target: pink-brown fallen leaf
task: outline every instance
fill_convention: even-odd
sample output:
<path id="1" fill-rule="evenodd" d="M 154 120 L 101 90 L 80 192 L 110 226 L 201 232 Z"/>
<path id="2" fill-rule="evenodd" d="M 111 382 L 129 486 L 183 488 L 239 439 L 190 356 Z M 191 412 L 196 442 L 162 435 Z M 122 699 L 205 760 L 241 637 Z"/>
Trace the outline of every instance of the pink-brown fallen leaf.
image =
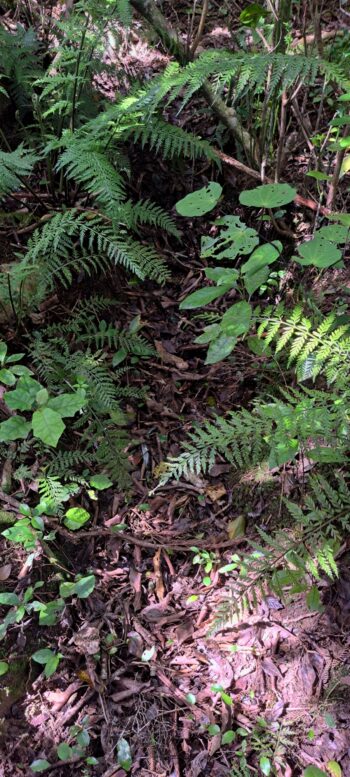
<path id="1" fill-rule="evenodd" d="M 188 362 L 184 361 L 181 357 L 176 356 L 176 355 L 169 352 L 165 349 L 161 341 L 155 340 L 154 342 L 157 352 L 164 363 L 167 364 L 173 365 L 179 370 L 187 370 L 189 366 Z"/>
<path id="2" fill-rule="evenodd" d="M 164 599 L 165 593 L 165 589 L 162 576 L 161 567 L 161 547 L 156 552 L 153 558 L 154 573 L 155 575 L 156 591 L 157 597 L 159 602 Z"/>
<path id="3" fill-rule="evenodd" d="M 7 580 L 9 577 L 11 573 L 12 568 L 11 564 L 7 564 L 0 567 L 0 580 L 1 582 Z"/>
<path id="4" fill-rule="evenodd" d="M 47 691 L 44 695 L 47 700 L 52 704 L 52 711 L 57 712 L 62 709 L 71 697 L 81 686 L 81 682 L 76 681 L 67 686 L 66 690 Z"/>

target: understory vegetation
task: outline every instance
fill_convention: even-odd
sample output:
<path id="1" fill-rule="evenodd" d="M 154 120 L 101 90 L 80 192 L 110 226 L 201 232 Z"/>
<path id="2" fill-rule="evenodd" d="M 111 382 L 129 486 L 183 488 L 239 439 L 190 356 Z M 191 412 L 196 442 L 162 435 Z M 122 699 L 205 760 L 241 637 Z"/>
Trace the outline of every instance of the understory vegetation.
<path id="1" fill-rule="evenodd" d="M 1 534 L 3 562 L 0 566 L 0 741 L 9 741 L 5 720 L 9 710 L 39 685 L 61 709 L 57 694 L 82 683 L 89 697 L 61 725 L 62 740 L 29 744 L 4 766 L 6 776 L 56 771 L 56 775 L 171 775 L 347 777 L 350 750 L 297 749 L 296 738 L 317 739 L 313 726 L 288 714 L 289 699 L 274 718 L 276 695 L 260 706 L 253 686 L 244 693 L 251 710 L 243 714 L 233 682 L 213 681 L 207 695 L 177 681 L 160 650 L 183 645 L 179 636 L 159 639 L 147 631 L 177 598 L 176 563 L 195 576 L 178 610 L 185 619 L 200 608 L 196 629 L 212 614 L 195 654 L 210 665 L 204 642 L 223 634 L 264 620 L 267 610 L 301 606 L 305 618 L 322 618 L 340 582 L 350 526 L 350 314 L 348 178 L 350 138 L 349 12 L 317 0 L 267 0 L 261 3 L 200 1 L 172 3 L 152 0 L 79 0 L 63 4 L 33 0 L 0 2 L 0 386 Z M 143 693 L 161 666 L 161 696 L 174 706 L 162 709 L 162 736 L 153 728 L 152 708 L 122 725 L 107 708 L 109 696 L 117 702 Z M 180 709 L 169 756 L 167 714 Z M 129 686 L 109 690 L 127 665 Z M 146 630 L 135 618 L 147 593 Z M 326 715 L 334 689 L 316 697 Z M 155 553 L 152 573 L 141 558 L 141 549 Z M 94 695 L 101 700 L 102 722 L 90 709 Z M 197 741 L 189 763 L 190 736 L 204 742 L 205 760 Z M 263 653 L 261 646 L 244 645 L 254 659 Z M 22 671 L 31 678 L 14 698 Z M 308 652 L 316 651 L 317 634 L 307 636 Z M 148 726 L 152 736 L 143 750 L 142 730 Z M 122 605 L 131 588 L 140 600 Z M 81 629 L 89 648 L 75 647 Z M 112 599 L 119 603 L 113 618 L 108 604 Z M 214 604 L 203 601 L 217 587 Z M 230 644 L 232 661 L 241 648 Z M 131 556 L 130 577 L 122 577 Z M 346 628 L 340 627 L 342 649 Z"/>

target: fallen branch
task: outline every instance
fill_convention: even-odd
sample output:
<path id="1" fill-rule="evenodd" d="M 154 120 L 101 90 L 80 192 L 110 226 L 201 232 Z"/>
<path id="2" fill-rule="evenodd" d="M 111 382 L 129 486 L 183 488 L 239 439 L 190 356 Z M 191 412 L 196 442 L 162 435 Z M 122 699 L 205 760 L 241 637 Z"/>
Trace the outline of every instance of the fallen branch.
<path id="1" fill-rule="evenodd" d="M 242 173 L 257 180 L 261 181 L 260 173 L 221 151 L 215 148 L 214 151 L 217 157 L 226 164 L 238 170 Z M 302 197 L 301 195 L 297 195 L 294 199 L 295 204 L 296 204 L 326 216 L 331 212 L 326 206 L 321 206 L 315 201 L 311 199 Z M 271 178 L 265 178 L 266 183 L 275 183 Z"/>

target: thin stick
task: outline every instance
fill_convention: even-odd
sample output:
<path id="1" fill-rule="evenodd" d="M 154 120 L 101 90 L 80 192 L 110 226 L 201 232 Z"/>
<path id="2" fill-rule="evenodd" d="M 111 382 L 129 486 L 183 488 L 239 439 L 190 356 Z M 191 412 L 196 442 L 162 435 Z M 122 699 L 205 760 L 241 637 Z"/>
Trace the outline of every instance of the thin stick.
<path id="1" fill-rule="evenodd" d="M 202 10 L 201 16 L 198 28 L 197 33 L 190 49 L 190 53 L 192 57 L 193 57 L 200 42 L 202 38 L 204 30 L 209 4 L 209 0 L 204 0 Z"/>

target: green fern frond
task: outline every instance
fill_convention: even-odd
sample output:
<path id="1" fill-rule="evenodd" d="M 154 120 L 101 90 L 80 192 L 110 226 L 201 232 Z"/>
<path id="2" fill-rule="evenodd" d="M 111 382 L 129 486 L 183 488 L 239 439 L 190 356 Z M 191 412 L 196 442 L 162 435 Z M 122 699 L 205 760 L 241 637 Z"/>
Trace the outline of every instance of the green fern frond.
<path id="1" fill-rule="evenodd" d="M 197 136 L 175 125 L 169 123 L 154 114 L 147 120 L 143 119 L 136 114 L 134 127 L 131 121 L 129 126 L 121 130 L 121 137 L 126 138 L 133 137 L 136 141 L 141 141 L 142 146 L 149 145 L 151 149 L 162 154 L 163 158 L 183 157 L 192 159 L 203 158 L 203 157 L 215 162 L 219 167 L 221 163 L 218 157 L 208 141 L 203 140 Z"/>
<path id="2" fill-rule="evenodd" d="M 25 183 L 24 179 L 31 174 L 35 165 L 39 160 L 39 156 L 30 150 L 25 148 L 21 143 L 14 151 L 8 152 L 0 151 L 0 199 L 3 199 L 5 195 L 17 190 Z"/>
<path id="3" fill-rule="evenodd" d="M 119 223 L 124 223 L 127 228 L 131 230 L 135 229 L 140 225 L 148 224 L 156 227 L 176 237 L 180 237 L 180 233 L 173 220 L 163 208 L 148 200 L 139 200 L 135 203 L 128 199 L 113 217 L 113 221 L 119 221 Z"/>
<path id="4" fill-rule="evenodd" d="M 27 252 L 20 269 L 28 274 L 31 268 L 38 276 L 37 298 L 41 298 L 57 281 L 66 288 L 72 283 L 73 275 L 82 272 L 90 275 L 98 271 L 106 272 L 112 267 L 119 264 L 142 279 L 149 278 L 163 284 L 169 278 L 169 272 L 164 262 L 152 247 L 140 243 L 125 235 L 121 236 L 115 234 L 114 230 L 97 217 L 89 219 L 87 214 L 72 210 L 55 214 L 41 229 L 36 230 L 28 243 Z"/>
<path id="5" fill-rule="evenodd" d="M 82 186 L 85 191 L 92 195 L 104 210 L 108 213 L 125 199 L 125 184 L 122 176 L 101 148 L 100 144 L 89 142 L 85 137 L 80 140 L 76 140 L 73 135 L 72 141 L 61 155 L 57 163 L 57 171 L 65 170 L 67 177 L 73 179 Z"/>
<path id="6" fill-rule="evenodd" d="M 301 307 L 297 307 L 290 316 L 285 316 L 283 309 L 266 311 L 257 333 L 269 344 L 276 340 L 276 354 L 288 348 L 289 352 L 289 364 L 295 363 L 298 375 L 316 378 L 320 373 L 324 373 L 329 383 L 334 383 L 341 375 L 343 380 L 348 375 L 350 363 L 350 330 L 348 325 L 336 326 L 336 318 L 333 313 L 325 317 L 323 321 L 315 328 L 310 319 L 305 316 Z M 304 370 L 307 361 L 307 371 Z"/>

